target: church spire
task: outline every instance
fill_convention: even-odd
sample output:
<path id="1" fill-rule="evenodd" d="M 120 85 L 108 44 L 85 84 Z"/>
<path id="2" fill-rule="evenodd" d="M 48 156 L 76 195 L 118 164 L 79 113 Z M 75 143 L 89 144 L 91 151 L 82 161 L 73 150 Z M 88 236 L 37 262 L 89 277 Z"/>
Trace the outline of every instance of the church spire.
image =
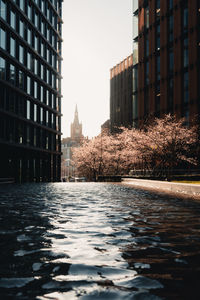
<path id="1" fill-rule="evenodd" d="M 71 137 L 73 140 L 80 141 L 82 137 L 82 125 L 83 124 L 79 123 L 78 112 L 77 104 L 76 104 L 74 116 L 74 120 L 72 124 L 71 125 Z"/>
<path id="2" fill-rule="evenodd" d="M 74 124 L 79 124 L 78 111 L 77 104 L 76 104 L 74 118 Z"/>

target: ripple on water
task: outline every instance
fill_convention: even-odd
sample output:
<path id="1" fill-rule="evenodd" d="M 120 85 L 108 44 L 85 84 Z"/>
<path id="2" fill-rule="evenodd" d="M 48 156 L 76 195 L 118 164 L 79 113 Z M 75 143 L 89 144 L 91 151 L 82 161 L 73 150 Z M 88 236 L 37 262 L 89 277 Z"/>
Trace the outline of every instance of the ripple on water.
<path id="1" fill-rule="evenodd" d="M 32 281 L 34 281 L 34 278 L 32 277 L 28 278 L 1 278 L 0 281 L 0 287 L 5 288 L 19 288 L 23 287 Z"/>

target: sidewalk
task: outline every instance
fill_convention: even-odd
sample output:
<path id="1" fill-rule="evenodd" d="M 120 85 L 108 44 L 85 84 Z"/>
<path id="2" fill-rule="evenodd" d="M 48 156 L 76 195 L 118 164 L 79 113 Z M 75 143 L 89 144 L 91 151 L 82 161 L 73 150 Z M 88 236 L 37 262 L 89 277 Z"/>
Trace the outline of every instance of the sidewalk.
<path id="1" fill-rule="evenodd" d="M 125 184 L 140 188 L 144 188 L 146 189 L 159 191 L 166 192 L 175 193 L 183 195 L 187 195 L 200 198 L 200 185 L 196 184 L 179 183 L 160 181 L 152 180 L 136 179 L 126 178 L 128 179 L 122 178 L 122 184 Z"/>

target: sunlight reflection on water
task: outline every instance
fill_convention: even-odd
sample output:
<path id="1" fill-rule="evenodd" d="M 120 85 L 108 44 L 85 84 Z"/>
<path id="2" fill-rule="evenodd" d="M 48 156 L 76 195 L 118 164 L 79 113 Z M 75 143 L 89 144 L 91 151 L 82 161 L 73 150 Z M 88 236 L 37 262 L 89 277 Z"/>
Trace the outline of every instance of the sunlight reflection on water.
<path id="1" fill-rule="evenodd" d="M 18 299 L 79 299 L 84 300 L 95 299 L 162 299 L 179 296 L 183 299 L 195 289 L 196 283 L 195 278 L 199 276 L 198 261 L 200 245 L 200 227 L 199 223 L 200 209 L 200 204 L 185 201 L 157 195 L 117 185 L 97 183 L 57 183 L 52 184 L 32 184 L 1 186 L 0 195 L 0 209 L 1 227 L 0 236 L 1 254 L 0 261 L 1 265 L 0 294 L 4 298 L 8 297 Z"/>

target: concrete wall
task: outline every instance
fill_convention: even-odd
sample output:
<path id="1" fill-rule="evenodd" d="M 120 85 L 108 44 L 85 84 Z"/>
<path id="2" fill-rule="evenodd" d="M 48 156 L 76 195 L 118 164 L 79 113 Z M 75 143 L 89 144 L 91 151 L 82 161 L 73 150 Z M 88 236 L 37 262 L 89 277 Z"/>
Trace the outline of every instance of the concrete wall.
<path id="1" fill-rule="evenodd" d="M 122 179 L 122 183 L 136 187 L 142 187 L 146 189 L 152 189 L 160 191 L 170 192 L 187 195 L 194 196 L 200 196 L 200 184 L 194 184 L 180 183 L 168 182 L 152 180 L 134 179 Z"/>

